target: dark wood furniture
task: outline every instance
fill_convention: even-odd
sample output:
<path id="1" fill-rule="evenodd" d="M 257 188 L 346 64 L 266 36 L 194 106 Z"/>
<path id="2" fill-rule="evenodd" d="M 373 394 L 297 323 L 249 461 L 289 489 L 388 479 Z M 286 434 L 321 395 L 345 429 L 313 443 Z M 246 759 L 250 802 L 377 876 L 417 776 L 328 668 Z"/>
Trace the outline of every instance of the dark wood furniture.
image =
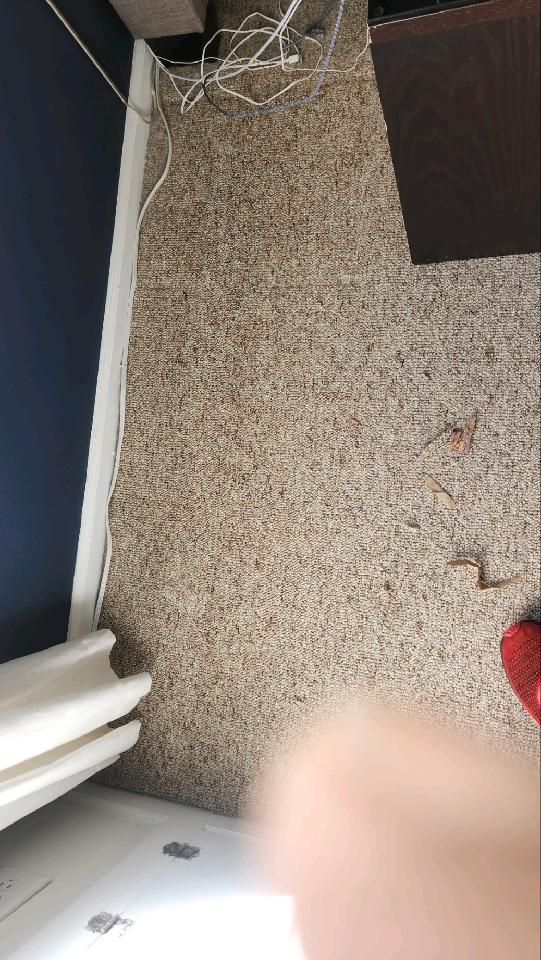
<path id="1" fill-rule="evenodd" d="M 540 93 L 539 58 L 540 0 L 487 0 L 397 19 L 374 21 L 370 27 L 372 53 L 413 263 L 424 263 L 539 251 L 540 247 Z"/>

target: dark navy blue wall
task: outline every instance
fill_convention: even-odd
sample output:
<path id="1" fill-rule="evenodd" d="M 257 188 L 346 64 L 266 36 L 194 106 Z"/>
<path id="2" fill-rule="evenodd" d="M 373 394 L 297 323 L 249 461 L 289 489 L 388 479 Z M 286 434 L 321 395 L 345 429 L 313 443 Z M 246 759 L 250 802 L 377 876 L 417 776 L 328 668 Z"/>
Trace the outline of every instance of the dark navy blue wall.
<path id="1" fill-rule="evenodd" d="M 61 642 L 66 638 L 90 435 L 126 109 L 42 0 L 19 0 L 2 5 L 0 80 L 0 662 Z M 133 40 L 106 0 L 58 0 L 58 4 L 124 93 L 128 92 Z"/>

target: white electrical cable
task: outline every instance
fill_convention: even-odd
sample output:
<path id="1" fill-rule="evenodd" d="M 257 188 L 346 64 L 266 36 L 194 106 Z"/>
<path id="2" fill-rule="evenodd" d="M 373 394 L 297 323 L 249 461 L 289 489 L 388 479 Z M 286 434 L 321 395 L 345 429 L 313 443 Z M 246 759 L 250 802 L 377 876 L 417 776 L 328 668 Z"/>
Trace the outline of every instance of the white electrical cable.
<path id="1" fill-rule="evenodd" d="M 366 42 L 350 66 L 343 68 L 330 66 L 330 61 L 337 38 L 346 0 L 338 0 L 338 10 L 327 52 L 318 38 L 291 26 L 291 20 L 305 0 L 293 0 L 284 14 L 279 5 L 279 18 L 269 17 L 257 11 L 246 16 L 237 29 L 221 28 L 205 43 L 200 61 L 187 62 L 168 60 L 169 68 L 163 63 L 164 58 L 154 57 L 160 69 L 168 78 L 180 99 L 181 114 L 188 113 L 204 96 L 219 111 L 233 117 L 244 117 L 285 110 L 304 105 L 316 97 L 327 75 L 357 75 L 357 66 L 371 44 L 367 27 Z M 287 83 L 264 100 L 258 100 L 235 88 L 235 80 L 241 76 L 274 68 L 288 77 Z M 225 110 L 211 99 L 209 90 L 214 86 L 224 94 L 247 104 L 254 110 L 236 111 Z M 299 84 L 309 84 L 314 77 L 316 81 L 313 91 L 293 102 L 275 103 Z M 207 50 L 215 40 L 229 35 L 229 51 L 222 57 L 208 57 Z M 173 66 L 194 66 L 199 63 L 199 76 L 195 78 L 173 72 Z M 243 53 L 256 41 L 259 45 L 254 53 Z M 303 60 L 312 61 L 312 65 L 301 65 Z M 180 89 L 183 84 L 188 84 L 187 89 Z M 309 55 L 314 51 L 315 59 Z"/>
<path id="2" fill-rule="evenodd" d="M 118 87 L 93 54 L 89 48 L 68 20 L 52 0 L 44 0 L 56 16 L 80 47 L 112 89 L 125 106 L 133 110 L 145 123 L 149 124 L 151 118 L 145 115 L 134 105 L 129 100 Z"/>
<path id="3" fill-rule="evenodd" d="M 230 52 L 224 60 L 214 71 L 210 79 L 204 76 L 204 58 L 208 43 L 204 46 L 201 68 L 202 93 L 208 97 L 208 82 L 214 82 L 225 91 L 243 100 L 260 109 L 288 91 L 295 83 L 289 84 L 282 90 L 263 101 L 255 101 L 229 88 L 224 88 L 221 80 L 237 76 L 250 70 L 253 66 L 261 61 L 261 56 L 274 40 L 278 39 L 280 50 L 280 63 L 283 67 L 283 47 L 285 34 L 287 46 L 291 47 L 291 32 L 293 28 L 288 27 L 290 22 L 304 0 L 293 0 L 286 12 L 279 21 L 256 12 L 248 15 L 242 22 L 238 29 L 230 39 Z M 237 58 L 237 51 L 245 42 L 259 34 L 266 37 L 262 45 L 251 58 L 248 63 L 229 72 L 222 78 L 222 74 Z M 254 28 L 251 32 L 244 30 L 245 25 L 256 16 L 274 26 Z M 316 40 L 309 38 L 314 43 L 322 50 L 321 44 Z M 233 47 L 233 42 L 236 36 L 242 37 Z M 304 36 L 298 32 L 294 31 L 298 37 Z M 310 78 L 303 77 L 299 82 Z M 276 56 L 272 61 L 276 63 Z"/>
<path id="4" fill-rule="evenodd" d="M 148 47 L 160 70 L 167 75 L 181 101 L 181 113 L 186 113 L 204 97 L 219 111 L 233 117 L 245 117 L 285 110 L 305 105 L 315 98 L 328 74 L 353 74 L 370 43 L 368 28 L 366 43 L 350 67 L 343 69 L 329 67 L 345 5 L 346 0 L 339 0 L 337 17 L 326 55 L 319 40 L 307 32 L 303 33 L 291 26 L 291 21 L 305 0 L 292 0 L 284 13 L 278 0 L 279 19 L 267 16 L 257 11 L 246 16 L 237 29 L 221 28 L 206 42 L 199 61 L 175 61 L 159 57 Z M 264 100 L 256 100 L 225 83 L 245 74 L 272 68 L 280 69 L 283 73 L 298 76 Z M 61 11 L 53 0 L 44 0 L 91 61 L 124 105 L 136 112 L 147 124 L 151 121 L 120 90 Z M 225 94 L 240 100 L 256 109 L 240 112 L 225 110 L 211 99 L 208 88 L 213 84 Z M 312 92 L 296 101 L 283 103 L 274 103 L 300 84 L 308 82 L 317 75 L 317 82 Z M 225 57 L 206 57 L 207 49 L 219 36 L 230 34 L 229 51 Z M 200 75 L 198 79 L 175 74 L 164 65 L 164 60 L 172 65 L 200 65 Z M 300 66 L 301 57 L 300 48 L 302 44 L 310 44 L 318 50 L 317 61 L 311 66 Z M 239 55 L 239 49 L 256 38 L 262 43 L 254 53 L 243 56 Z M 280 51 L 273 56 L 265 57 L 266 52 L 277 41 Z M 245 29 L 248 23 L 256 18 L 266 25 Z M 178 83 L 189 83 L 188 89 L 183 92 Z M 218 65 L 206 71 L 205 67 L 212 62 Z"/>
<path id="5" fill-rule="evenodd" d="M 206 81 L 218 82 L 218 74 L 216 69 L 205 72 L 205 65 L 210 59 L 223 65 L 227 62 L 227 70 L 224 79 L 238 75 L 248 69 L 253 72 L 274 67 L 283 67 L 285 63 L 293 62 L 291 56 L 284 58 L 282 50 L 280 55 L 262 61 L 256 53 L 245 57 L 239 57 L 236 51 L 248 40 L 262 34 L 269 39 L 277 33 L 277 21 L 256 13 L 248 15 L 237 29 L 221 28 L 204 45 L 201 61 L 195 61 L 201 66 L 199 79 L 184 77 L 167 69 L 156 55 L 151 51 L 161 70 L 167 75 L 181 99 L 181 113 L 187 113 L 203 96 L 203 90 L 199 89 L 192 99 L 191 94 Z M 226 58 L 206 58 L 207 47 L 221 34 L 230 34 L 230 52 Z M 259 17 L 273 25 L 273 29 L 266 27 L 261 27 L 244 30 L 244 25 L 254 17 Z M 183 93 L 177 86 L 178 81 L 190 83 L 189 89 Z M 322 49 L 320 41 L 308 39 Z M 234 48 L 233 39 L 241 38 Z M 298 7 L 303 0 L 296 0 Z M 297 36 L 302 37 L 297 31 L 293 31 Z M 188 65 L 179 61 L 178 65 Z"/>
<path id="6" fill-rule="evenodd" d="M 210 98 L 204 82 L 203 85 L 203 92 L 215 109 L 227 116 L 235 118 L 254 118 L 264 114 L 274 113 L 299 108 L 308 104 L 317 97 L 327 75 L 329 65 L 339 33 L 341 23 L 345 8 L 346 0 L 339 0 L 337 13 L 332 33 L 316 84 L 310 93 L 296 100 L 283 103 L 264 105 L 258 105 L 256 110 L 248 111 L 232 111 L 223 109 Z"/>
<path id="7" fill-rule="evenodd" d="M 276 29 L 270 31 L 270 32 L 263 44 L 253 56 L 253 62 L 259 61 L 262 55 L 274 40 L 281 35 L 288 25 L 294 14 L 304 1 L 302 0 L 292 0 L 292 1 L 281 22 L 277 23 Z M 240 73 L 242 68 L 238 68 Z M 235 48 L 232 52 L 235 53 Z"/>
<path id="8" fill-rule="evenodd" d="M 159 59 L 155 58 L 161 70 L 167 75 L 181 99 L 181 113 L 187 113 L 204 95 L 201 88 L 192 99 L 191 93 L 206 82 L 215 82 L 225 90 L 238 98 L 244 99 L 254 105 L 259 103 L 237 92 L 225 87 L 221 78 L 221 73 L 214 69 L 205 73 L 204 66 L 207 61 L 205 55 L 207 43 L 203 52 L 202 60 L 198 61 L 201 65 L 201 75 L 195 79 L 181 76 L 168 70 Z M 222 29 L 219 33 L 230 33 L 234 37 L 244 34 L 243 38 L 236 47 L 231 49 L 231 53 L 228 58 L 235 66 L 230 73 L 226 73 L 224 79 L 238 74 L 237 64 L 241 64 L 241 71 L 244 66 L 251 72 L 257 72 L 264 69 L 279 68 L 283 70 L 297 62 L 301 58 L 298 53 L 285 56 L 282 48 L 280 55 L 263 61 L 254 60 L 254 56 L 239 57 L 235 51 L 246 41 L 250 39 L 256 34 L 272 32 L 265 28 L 258 28 L 254 30 L 242 30 L 242 26 L 237 30 L 230 30 Z M 315 66 L 306 70 L 308 74 L 316 73 L 323 54 L 323 48 L 319 41 L 313 38 L 304 38 L 298 31 L 292 30 L 293 34 L 314 44 L 320 49 L 320 55 Z M 297 83 L 303 82 L 310 77 L 303 77 L 296 81 L 261 103 L 268 103 L 275 99 Z M 189 89 L 183 93 L 177 86 L 178 81 L 190 83 Z M 291 41 L 288 48 L 296 47 L 295 42 Z M 218 58 L 223 65 L 225 58 Z M 208 43 L 212 43 L 213 37 Z"/>
<path id="9" fill-rule="evenodd" d="M 171 130 L 161 103 L 158 68 L 154 67 L 154 98 L 158 112 L 165 128 L 167 139 L 167 153 L 164 169 L 142 205 L 136 225 L 131 278 L 127 314 L 127 327 L 121 361 L 117 436 L 114 465 L 106 503 L 106 548 L 99 590 L 93 616 L 92 631 L 96 630 L 99 623 L 112 555 L 112 538 L 109 511 L 110 504 L 115 488 L 118 476 L 125 425 L 128 350 L 134 298 L 137 281 L 137 274 L 140 232 L 145 214 L 155 196 L 167 178 L 170 168 L 173 149 Z"/>
<path id="10" fill-rule="evenodd" d="M 226 93 L 232 94 L 239 99 L 257 108 L 263 107 L 271 103 L 288 92 L 296 86 L 309 80 L 316 71 L 321 61 L 321 53 L 314 68 L 307 68 L 309 75 L 290 81 L 286 86 L 279 90 L 263 101 L 257 101 L 250 97 L 225 86 L 221 78 L 221 67 L 216 70 L 213 79 L 219 89 Z M 270 66 L 281 66 L 285 71 L 285 60 L 282 46 L 278 62 L 274 61 Z M 321 48 L 319 41 L 313 38 L 307 37 L 306 39 Z M 241 44 L 245 42 L 248 38 L 244 38 L 234 49 L 234 53 L 240 48 Z M 229 79 L 229 76 L 236 76 L 236 72 L 226 76 L 225 79 Z"/>

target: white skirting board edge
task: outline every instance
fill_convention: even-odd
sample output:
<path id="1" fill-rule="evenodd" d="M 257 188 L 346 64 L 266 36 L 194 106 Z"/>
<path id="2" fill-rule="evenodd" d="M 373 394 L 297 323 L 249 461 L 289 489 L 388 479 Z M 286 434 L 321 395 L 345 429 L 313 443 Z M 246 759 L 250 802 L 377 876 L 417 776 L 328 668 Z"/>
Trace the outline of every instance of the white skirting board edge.
<path id="1" fill-rule="evenodd" d="M 105 515 L 108 491 L 113 471 L 117 432 L 121 357 L 128 326 L 129 296 L 137 221 L 140 207 L 149 126 L 133 110 L 127 109 L 119 178 L 115 222 L 109 272 L 91 436 L 72 595 L 67 640 L 74 640 L 90 632 L 101 576 L 105 542 Z M 145 115 L 150 114 L 152 102 L 152 57 L 144 41 L 138 40 L 134 45 L 129 98 Z"/>

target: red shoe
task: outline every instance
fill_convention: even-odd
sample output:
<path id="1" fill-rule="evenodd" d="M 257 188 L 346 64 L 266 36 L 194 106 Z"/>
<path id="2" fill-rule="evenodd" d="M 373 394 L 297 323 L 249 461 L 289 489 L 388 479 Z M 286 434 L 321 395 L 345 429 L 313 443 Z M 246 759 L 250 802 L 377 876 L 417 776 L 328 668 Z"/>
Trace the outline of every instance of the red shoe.
<path id="1" fill-rule="evenodd" d="M 504 634 L 501 645 L 501 654 L 503 663 L 510 685 L 526 710 L 537 723 L 541 725 L 541 624 L 531 621 L 523 621 L 514 624 Z"/>

